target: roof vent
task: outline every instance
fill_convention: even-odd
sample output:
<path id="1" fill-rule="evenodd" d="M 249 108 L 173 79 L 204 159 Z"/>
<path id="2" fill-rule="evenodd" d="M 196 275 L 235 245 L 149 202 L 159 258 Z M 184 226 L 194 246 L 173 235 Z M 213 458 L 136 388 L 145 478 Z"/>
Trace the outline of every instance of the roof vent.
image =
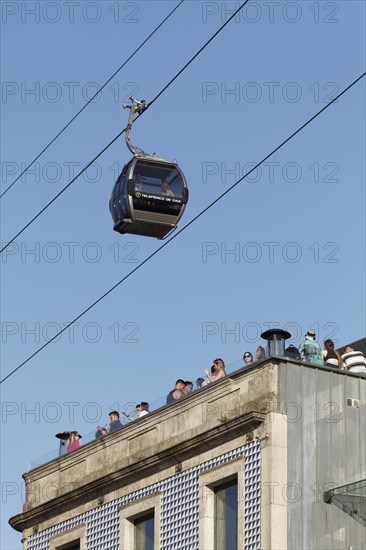
<path id="1" fill-rule="evenodd" d="M 267 350 L 266 354 L 268 358 L 273 355 L 285 356 L 285 343 L 286 339 L 290 338 L 291 334 L 289 332 L 279 328 L 274 328 L 266 331 L 261 334 L 261 338 L 267 340 Z"/>

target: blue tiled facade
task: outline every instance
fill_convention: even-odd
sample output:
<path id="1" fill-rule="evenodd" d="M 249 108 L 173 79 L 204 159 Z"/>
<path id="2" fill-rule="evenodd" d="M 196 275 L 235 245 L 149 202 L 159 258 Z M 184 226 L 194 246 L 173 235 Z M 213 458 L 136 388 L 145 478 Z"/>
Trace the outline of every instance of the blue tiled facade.
<path id="1" fill-rule="evenodd" d="M 261 453 L 258 441 L 243 446 L 188 470 L 108 503 L 31 536 L 28 540 L 28 550 L 49 550 L 49 538 L 82 524 L 86 525 L 86 546 L 88 550 L 122 550 L 119 545 L 120 514 L 119 510 L 122 505 L 137 501 L 141 498 L 159 491 L 161 495 L 161 509 L 160 526 L 161 550 L 199 550 L 199 474 L 214 467 L 224 464 L 241 457 L 245 457 L 244 485 L 245 489 L 244 514 L 245 545 L 243 550 L 260 550 L 260 467 Z"/>

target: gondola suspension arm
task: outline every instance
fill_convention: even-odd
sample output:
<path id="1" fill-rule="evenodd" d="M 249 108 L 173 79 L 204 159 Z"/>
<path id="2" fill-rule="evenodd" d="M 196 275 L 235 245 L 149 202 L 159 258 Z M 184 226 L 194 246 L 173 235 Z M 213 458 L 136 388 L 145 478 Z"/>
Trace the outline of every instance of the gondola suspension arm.
<path id="1" fill-rule="evenodd" d="M 146 158 L 153 156 L 148 154 L 143 151 L 143 150 L 133 146 L 131 143 L 131 132 L 132 126 L 134 119 L 135 113 L 141 114 L 147 107 L 145 100 L 137 101 L 133 96 L 129 96 L 132 102 L 133 103 L 129 104 L 124 103 L 122 108 L 126 108 L 130 109 L 127 127 L 126 126 L 125 137 L 126 145 L 133 154 L 135 156 Z"/>

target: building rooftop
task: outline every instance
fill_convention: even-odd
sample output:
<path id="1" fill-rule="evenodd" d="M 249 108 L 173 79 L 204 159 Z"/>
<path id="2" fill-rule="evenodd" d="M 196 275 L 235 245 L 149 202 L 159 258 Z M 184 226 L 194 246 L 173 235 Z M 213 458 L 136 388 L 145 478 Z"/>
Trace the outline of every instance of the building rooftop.
<path id="1" fill-rule="evenodd" d="M 323 416 L 331 421 L 345 422 L 346 413 L 361 406 L 363 411 L 366 403 L 366 376 L 306 363 L 284 357 L 273 356 L 259 363 L 231 372 L 224 378 L 188 395 L 172 404 L 161 407 L 145 416 L 100 439 L 88 442 L 77 450 L 50 461 L 23 475 L 26 482 L 26 499 L 22 513 L 10 519 L 11 526 L 20 531 L 41 523 L 46 527 L 55 515 L 68 514 L 71 509 L 78 511 L 94 506 L 108 498 L 118 489 L 135 484 L 137 488 L 143 478 L 160 479 L 160 472 L 173 475 L 181 471 L 183 463 L 187 467 L 199 455 L 210 456 L 211 450 L 218 447 L 232 448 L 255 437 L 260 439 L 263 423 L 270 413 L 279 413 L 288 419 L 288 429 L 297 430 L 304 421 L 304 413 Z M 345 437 L 352 441 L 355 458 L 359 455 L 363 456 L 361 469 L 366 470 L 365 458 L 360 441 L 356 442 L 350 426 L 346 422 L 343 426 Z M 349 470 L 339 476 L 342 481 L 357 481 L 350 461 Z M 366 433 L 366 415 L 364 415 L 364 433 Z M 329 408 L 330 403 L 336 403 L 336 408 Z M 311 405 L 319 407 L 313 413 Z M 298 419 L 298 426 L 294 420 L 293 415 Z"/>

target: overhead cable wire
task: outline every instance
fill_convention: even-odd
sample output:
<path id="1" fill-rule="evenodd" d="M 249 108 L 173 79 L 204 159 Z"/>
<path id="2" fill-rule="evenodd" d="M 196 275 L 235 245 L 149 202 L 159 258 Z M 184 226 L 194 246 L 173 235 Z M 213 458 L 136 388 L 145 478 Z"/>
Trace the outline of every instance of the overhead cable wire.
<path id="1" fill-rule="evenodd" d="M 181 0 L 177 6 L 170 12 L 139 46 L 134 51 L 124 62 L 108 79 L 87 102 L 73 117 L 57 134 L 28 165 L 24 169 L 21 173 L 6 189 L 0 196 L 1 199 L 12 187 L 28 170 L 42 155 L 57 139 L 73 122 L 84 110 L 98 95 L 118 73 L 135 55 L 162 26 L 181 5 L 186 0 Z"/>
<path id="2" fill-rule="evenodd" d="M 366 75 L 366 71 L 345 88 L 332 100 L 303 124 L 262 159 L 251 169 L 244 175 L 200 212 L 170 238 L 152 253 L 148 256 L 137 266 L 96 300 L 62 329 L 55 336 L 49 340 L 0 381 L 1 384 L 21 368 L 64 332 L 71 326 L 99 303 L 151 259 L 156 255 L 195 222 L 218 202 L 229 193 L 243 180 L 247 177 L 286 144 L 298 134 L 322 113 L 327 109 Z"/>
<path id="3" fill-rule="evenodd" d="M 68 184 L 35 215 L 21 230 L 6 243 L 0 251 L 0 254 L 7 249 L 9 245 L 13 243 L 17 237 L 18 237 L 54 202 L 60 196 L 78 179 L 83 172 L 87 170 L 90 165 L 94 162 L 126 131 L 126 129 L 124 129 L 107 145 L 95 156 L 93 160 L 88 163 Z M 250 0 L 245 0 L 226 22 L 225 22 L 184 66 L 164 87 L 146 107 L 150 107 L 168 88 L 178 77 L 208 45 L 224 28 Z M 137 115 L 134 121 L 138 119 L 146 110 Z"/>

